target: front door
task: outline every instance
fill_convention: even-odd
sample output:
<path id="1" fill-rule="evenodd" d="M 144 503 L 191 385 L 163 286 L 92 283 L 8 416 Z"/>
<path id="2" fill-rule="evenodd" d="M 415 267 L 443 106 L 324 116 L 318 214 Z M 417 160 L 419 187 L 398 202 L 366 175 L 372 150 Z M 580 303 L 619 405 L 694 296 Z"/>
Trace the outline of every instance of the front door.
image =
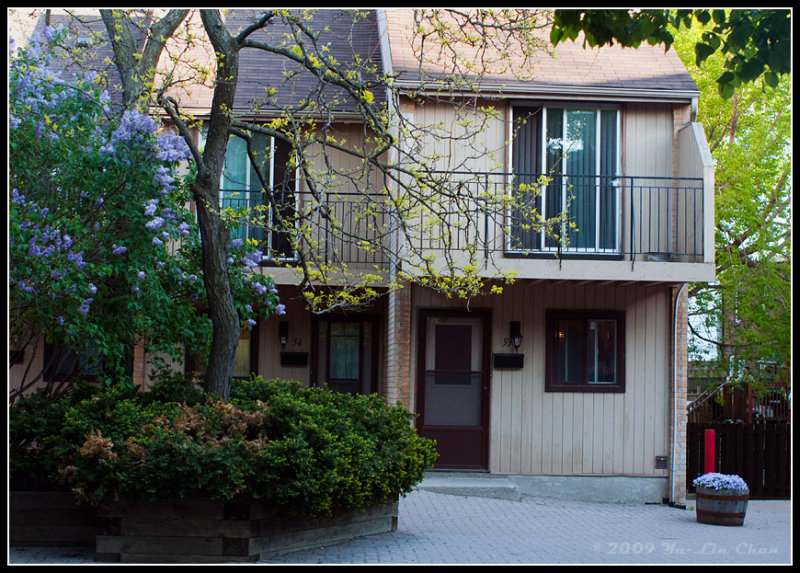
<path id="1" fill-rule="evenodd" d="M 489 401 L 488 340 L 488 312 L 474 312 L 422 311 L 420 315 L 420 350 L 418 360 L 418 428 L 421 435 L 436 441 L 439 454 L 435 467 L 439 469 L 488 469 L 488 411 Z"/>

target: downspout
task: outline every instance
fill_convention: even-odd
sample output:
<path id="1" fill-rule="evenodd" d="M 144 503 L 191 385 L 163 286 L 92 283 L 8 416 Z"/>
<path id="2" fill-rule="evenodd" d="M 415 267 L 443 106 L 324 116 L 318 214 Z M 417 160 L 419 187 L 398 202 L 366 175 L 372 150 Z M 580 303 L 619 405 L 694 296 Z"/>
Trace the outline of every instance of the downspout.
<path id="1" fill-rule="evenodd" d="M 677 350 L 677 317 L 680 298 L 683 291 L 686 287 L 688 283 L 683 283 L 676 294 L 674 305 L 673 326 L 673 412 L 672 449 L 671 463 L 672 465 L 671 476 L 671 482 L 670 505 L 675 505 L 675 469 L 676 463 L 675 458 L 677 434 L 677 362 L 678 355 Z"/>

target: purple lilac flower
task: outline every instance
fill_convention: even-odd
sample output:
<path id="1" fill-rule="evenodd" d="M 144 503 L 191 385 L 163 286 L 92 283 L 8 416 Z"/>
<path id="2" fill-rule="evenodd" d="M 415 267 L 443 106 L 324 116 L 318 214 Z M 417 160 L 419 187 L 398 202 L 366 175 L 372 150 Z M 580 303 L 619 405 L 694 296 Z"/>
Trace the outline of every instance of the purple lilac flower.
<path id="1" fill-rule="evenodd" d="M 285 309 L 285 305 L 283 304 L 279 304 L 276 306 L 275 313 L 277 315 L 284 315 L 286 314 Z"/>
<path id="2" fill-rule="evenodd" d="M 111 141 L 115 143 L 119 141 L 129 141 L 140 133 L 151 134 L 155 132 L 157 124 L 151 117 L 136 110 L 127 110 L 124 114 L 120 123 L 116 130 L 112 134 Z"/>
<path id="3" fill-rule="evenodd" d="M 97 287 L 92 283 L 91 282 L 88 286 L 88 289 L 91 294 L 96 294 L 97 292 Z"/>
<path id="4" fill-rule="evenodd" d="M 137 275 L 137 277 L 139 280 L 143 280 L 146 278 L 146 274 L 144 271 L 140 271 Z"/>
<path id="5" fill-rule="evenodd" d="M 158 199 L 151 199 L 147 204 L 147 206 L 144 212 L 145 216 L 149 217 L 154 215 L 159 201 Z"/>
<path id="6" fill-rule="evenodd" d="M 169 169 L 161 165 L 157 170 L 154 177 L 154 182 L 161 187 L 161 195 L 165 195 L 175 187 L 171 184 L 174 182 L 174 178 L 170 174 Z"/>
<path id="7" fill-rule="evenodd" d="M 118 256 L 123 254 L 127 251 L 127 247 L 121 246 L 117 247 L 116 243 L 113 245 L 114 251 L 113 249 L 113 254 L 118 255 Z"/>
<path id="8" fill-rule="evenodd" d="M 164 219 L 160 217 L 155 217 L 155 218 L 147 222 L 145 226 L 149 229 L 154 230 L 155 230 L 161 227 L 164 223 Z"/>
<path id="9" fill-rule="evenodd" d="M 154 237 L 152 241 L 152 244 L 155 246 L 160 246 L 164 243 L 158 237 Z"/>
<path id="10" fill-rule="evenodd" d="M 190 234 L 189 228 L 190 229 L 189 225 L 186 222 L 182 222 L 178 227 L 178 231 L 181 236 L 186 236 Z"/>
<path id="11" fill-rule="evenodd" d="M 158 151 L 157 155 L 159 159 L 170 162 L 173 162 L 187 159 L 192 155 L 183 138 L 170 132 L 166 132 L 158 136 L 157 141 Z"/>

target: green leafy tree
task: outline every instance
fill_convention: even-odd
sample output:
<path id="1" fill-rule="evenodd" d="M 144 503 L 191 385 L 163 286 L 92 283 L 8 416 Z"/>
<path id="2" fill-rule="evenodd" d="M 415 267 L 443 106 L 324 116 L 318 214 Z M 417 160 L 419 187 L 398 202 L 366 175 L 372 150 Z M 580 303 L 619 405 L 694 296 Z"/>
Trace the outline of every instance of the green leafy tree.
<path id="1" fill-rule="evenodd" d="M 706 37 L 709 26 L 680 31 L 674 44 L 701 91 L 698 118 L 703 124 L 716 165 L 716 282 L 691 284 L 690 293 L 694 317 L 691 323 L 693 350 L 698 357 L 702 348 L 715 348 L 716 367 L 744 381 L 756 383 L 763 374 L 759 363 L 772 362 L 785 369 L 791 358 L 791 79 L 787 73 L 774 86 L 767 77 L 740 85 L 727 97 L 722 97 L 715 87 L 717 79 L 727 65 L 723 54 L 712 54 L 698 68 L 693 54 L 698 41 Z"/>
<path id="2" fill-rule="evenodd" d="M 132 107 L 120 115 L 94 74 L 69 77 L 53 67 L 53 46 L 63 41 L 63 33 L 46 27 L 44 39 L 34 39 L 28 47 L 16 50 L 9 61 L 9 320 L 11 348 L 18 351 L 38 346 L 43 338 L 56 346 L 95 356 L 102 363 L 104 380 L 124 380 L 131 349 L 140 342 L 148 351 L 178 356 L 184 348 L 198 353 L 208 348 L 211 327 L 204 309 L 207 305 L 200 266 L 198 232 L 193 216 L 186 207 L 189 197 L 177 167 L 189 155 L 183 139 L 169 132 L 160 132 L 156 121 Z M 237 315 L 243 325 L 276 310 L 277 297 L 269 277 L 248 277 L 251 254 L 246 245 L 227 244 Z M 39 380 L 44 370 L 34 371 L 29 363 L 12 399 Z"/>
<path id="3" fill-rule="evenodd" d="M 730 10 L 717 9 L 645 10 L 599 10 L 555 10 L 551 41 L 556 44 L 567 39 L 575 40 L 582 31 L 585 43 L 594 46 L 616 43 L 633 48 L 645 41 L 652 45 L 663 44 L 668 50 L 682 29 L 691 29 L 693 24 L 703 26 L 701 34 L 695 35 L 692 47 L 694 63 L 699 67 L 713 54 L 720 54 L 724 59 L 721 67 L 717 65 L 716 85 L 722 98 L 730 98 L 738 88 L 761 77 L 771 88 L 778 85 L 780 76 L 791 73 L 791 10 L 738 9 Z"/>

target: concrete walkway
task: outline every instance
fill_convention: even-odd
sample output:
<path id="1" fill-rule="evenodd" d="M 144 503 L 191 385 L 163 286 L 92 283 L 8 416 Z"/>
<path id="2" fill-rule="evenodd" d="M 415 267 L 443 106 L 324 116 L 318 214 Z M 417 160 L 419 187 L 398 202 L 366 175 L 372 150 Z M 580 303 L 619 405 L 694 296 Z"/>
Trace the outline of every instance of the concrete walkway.
<path id="1" fill-rule="evenodd" d="M 787 500 L 750 500 L 742 528 L 697 524 L 692 502 L 684 509 L 660 505 L 587 502 L 517 495 L 504 479 L 495 480 L 495 487 L 484 481 L 472 483 L 466 478 L 451 478 L 448 494 L 442 480 L 427 478 L 417 489 L 401 500 L 398 528 L 396 532 L 360 538 L 328 547 L 295 553 L 262 563 L 301 564 L 791 564 L 791 502 Z M 93 550 L 76 548 L 10 548 L 9 564 L 94 564 Z"/>

